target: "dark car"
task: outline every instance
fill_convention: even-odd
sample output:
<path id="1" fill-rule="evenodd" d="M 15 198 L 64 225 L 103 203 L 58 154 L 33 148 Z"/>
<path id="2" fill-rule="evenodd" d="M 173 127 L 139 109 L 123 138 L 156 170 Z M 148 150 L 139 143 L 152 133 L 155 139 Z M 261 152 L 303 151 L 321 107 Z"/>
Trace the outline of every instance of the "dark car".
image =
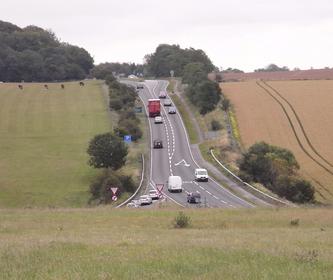
<path id="1" fill-rule="evenodd" d="M 137 85 L 137 89 L 144 89 L 144 86 L 142 85 Z"/>
<path id="2" fill-rule="evenodd" d="M 154 140 L 153 143 L 153 147 L 154 149 L 163 148 L 163 145 L 162 140 Z"/>
<path id="3" fill-rule="evenodd" d="M 199 192 L 194 192 L 192 193 L 188 193 L 187 198 L 187 202 L 189 203 L 193 203 L 198 204 L 196 203 L 201 203 L 201 196 Z"/>

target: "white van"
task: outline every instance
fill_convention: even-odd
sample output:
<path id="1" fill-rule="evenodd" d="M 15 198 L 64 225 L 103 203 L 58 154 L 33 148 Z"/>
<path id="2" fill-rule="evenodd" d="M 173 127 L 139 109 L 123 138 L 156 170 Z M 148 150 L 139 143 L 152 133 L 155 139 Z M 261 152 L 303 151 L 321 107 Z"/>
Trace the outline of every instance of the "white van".
<path id="1" fill-rule="evenodd" d="M 182 192 L 182 180 L 180 176 L 169 176 L 168 182 L 167 183 L 168 187 L 168 191 L 171 192 Z"/>

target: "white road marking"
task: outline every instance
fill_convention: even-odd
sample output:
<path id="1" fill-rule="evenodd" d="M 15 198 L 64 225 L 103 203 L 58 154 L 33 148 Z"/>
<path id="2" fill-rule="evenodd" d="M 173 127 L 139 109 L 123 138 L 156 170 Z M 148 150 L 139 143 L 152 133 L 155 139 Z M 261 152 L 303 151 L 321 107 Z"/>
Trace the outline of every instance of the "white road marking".
<path id="1" fill-rule="evenodd" d="M 211 193 L 210 192 L 206 190 L 207 193 L 211 195 L 213 194 Z"/>

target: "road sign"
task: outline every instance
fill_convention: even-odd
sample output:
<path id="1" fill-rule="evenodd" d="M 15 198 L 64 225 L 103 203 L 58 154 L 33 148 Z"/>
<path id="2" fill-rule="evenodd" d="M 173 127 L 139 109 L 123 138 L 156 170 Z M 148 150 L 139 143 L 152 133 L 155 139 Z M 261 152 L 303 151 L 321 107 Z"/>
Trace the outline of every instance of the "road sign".
<path id="1" fill-rule="evenodd" d="M 114 188 L 111 187 L 110 189 L 114 195 L 115 195 L 118 189 L 117 187 L 112 187 Z"/>
<path id="2" fill-rule="evenodd" d="M 132 141 L 131 135 L 125 135 L 124 138 L 124 142 L 127 143 L 131 143 Z"/>
<path id="3" fill-rule="evenodd" d="M 157 188 L 159 198 L 162 198 L 163 196 L 162 189 L 163 191 L 164 185 L 165 184 L 156 184 L 156 190 Z"/>
<path id="4" fill-rule="evenodd" d="M 112 200 L 115 201 L 117 200 L 117 196 L 113 195 L 115 196 L 112 196 Z"/>

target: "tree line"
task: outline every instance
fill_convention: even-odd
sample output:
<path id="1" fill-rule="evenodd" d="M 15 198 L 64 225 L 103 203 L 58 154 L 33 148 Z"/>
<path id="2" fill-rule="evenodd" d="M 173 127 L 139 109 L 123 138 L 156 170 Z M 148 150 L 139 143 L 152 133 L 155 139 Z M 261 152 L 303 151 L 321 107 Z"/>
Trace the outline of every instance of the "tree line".
<path id="1" fill-rule="evenodd" d="M 91 203 L 111 203 L 112 194 L 110 190 L 110 186 L 118 187 L 118 195 L 122 195 L 125 191 L 131 193 L 135 191 L 135 185 L 132 177 L 123 175 L 119 170 L 125 165 L 128 152 L 128 148 L 124 143 L 123 137 L 126 135 L 131 135 L 134 142 L 138 140 L 142 137 L 142 132 L 139 126 L 140 120 L 136 115 L 134 111 L 137 94 L 134 88 L 118 82 L 109 72 L 103 78 L 108 86 L 110 99 L 109 106 L 110 110 L 118 112 L 118 123 L 112 132 L 96 135 L 90 142 L 87 151 L 89 158 L 89 165 L 103 170 L 102 174 L 97 176 L 90 186 L 91 198 Z"/>
<path id="2" fill-rule="evenodd" d="M 8 22 L 0 21 L 0 81 L 11 82 L 19 82 L 23 81 L 30 82 L 58 81 L 71 80 L 77 80 L 85 78 L 93 67 L 93 58 L 85 49 L 62 42 L 60 42 L 52 31 L 43 29 L 32 25 L 22 28 Z"/>

